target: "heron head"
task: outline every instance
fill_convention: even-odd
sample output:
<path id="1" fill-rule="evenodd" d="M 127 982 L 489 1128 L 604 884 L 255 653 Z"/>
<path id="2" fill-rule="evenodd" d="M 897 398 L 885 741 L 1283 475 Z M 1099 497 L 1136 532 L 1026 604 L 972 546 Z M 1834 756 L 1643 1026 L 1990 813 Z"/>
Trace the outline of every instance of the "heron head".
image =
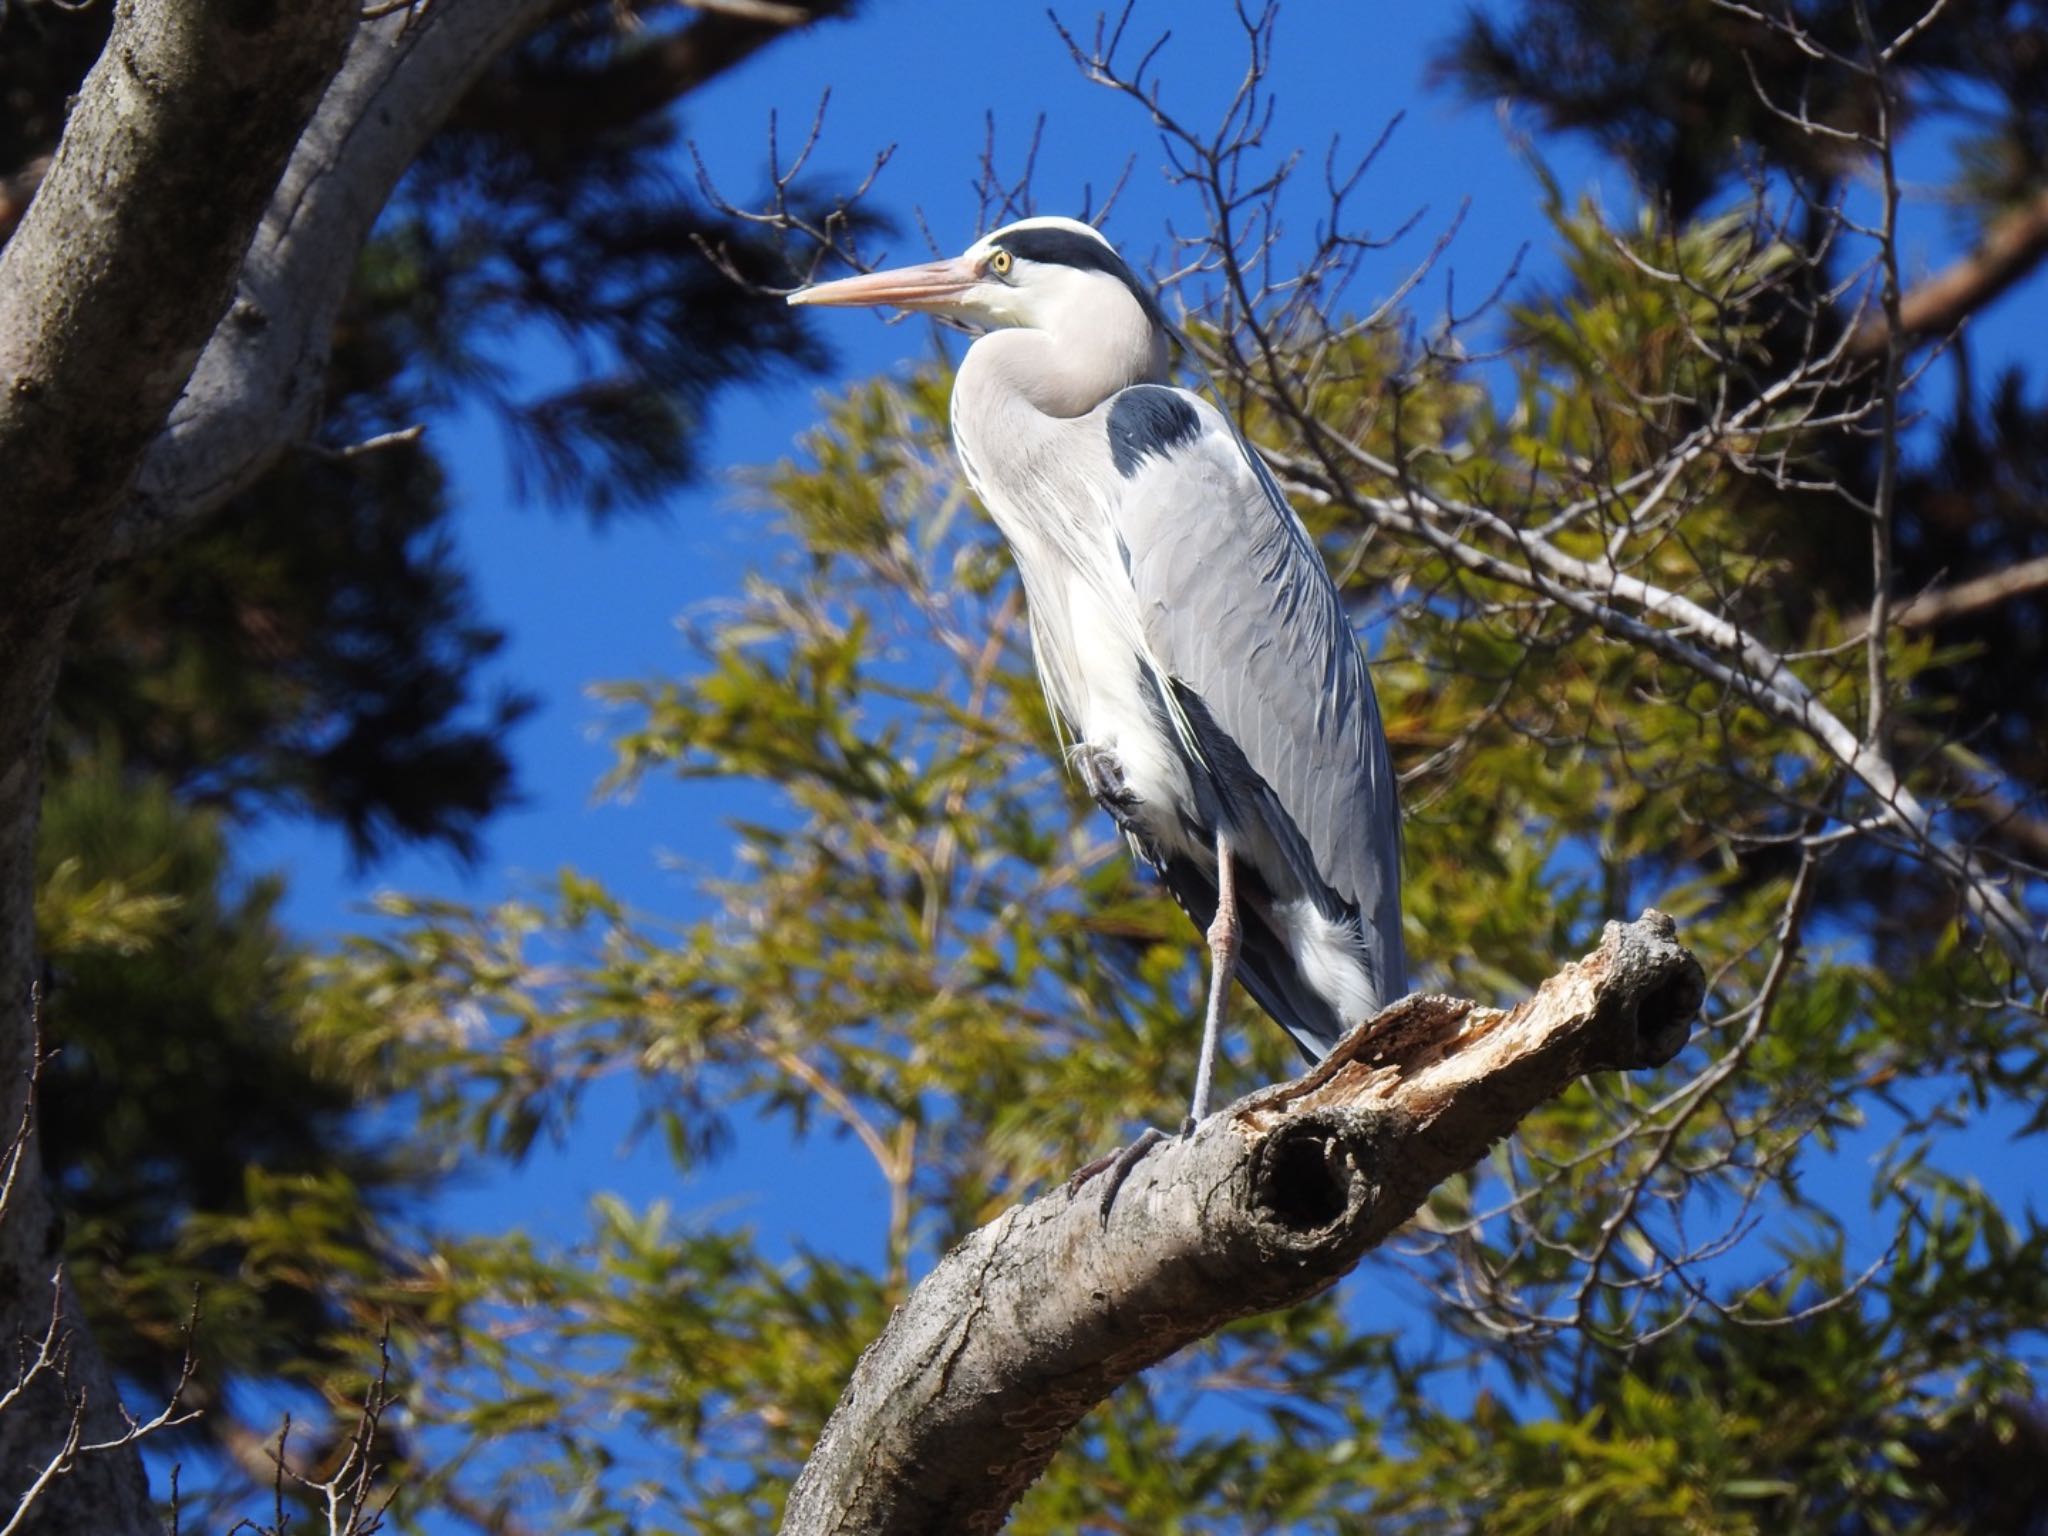
<path id="1" fill-rule="evenodd" d="M 803 288 L 787 296 L 791 305 L 886 306 L 945 315 L 992 329 L 1019 327 L 1059 332 L 1091 324 L 1106 308 L 1135 304 L 1150 324 L 1163 333 L 1167 325 L 1155 299 L 1100 232 L 1084 222 L 1060 217 L 1035 217 L 1012 223 L 985 236 L 958 257 L 858 276 Z"/>

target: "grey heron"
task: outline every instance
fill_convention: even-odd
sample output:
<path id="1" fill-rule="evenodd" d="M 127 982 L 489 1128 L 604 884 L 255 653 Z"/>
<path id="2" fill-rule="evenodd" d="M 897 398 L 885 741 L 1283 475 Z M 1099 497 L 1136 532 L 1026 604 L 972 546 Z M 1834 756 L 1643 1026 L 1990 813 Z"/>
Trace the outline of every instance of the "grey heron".
<path id="1" fill-rule="evenodd" d="M 818 284 L 789 295 L 791 304 L 892 307 L 953 317 L 985 329 L 960 362 L 951 398 L 951 431 L 966 478 L 1010 546 L 1026 595 L 1037 668 L 1074 770 L 1208 939 L 1212 975 L 1188 1125 L 1206 1117 L 1221 1012 L 1233 975 L 1315 1062 L 1351 1027 L 1406 991 L 1399 899 L 1400 841 L 1395 781 L 1367 667 L 1339 596 L 1308 533 L 1243 438 L 1207 399 L 1168 384 L 1169 324 L 1152 294 L 1095 228 L 1075 220 L 1035 216 L 994 231 L 954 258 Z"/>

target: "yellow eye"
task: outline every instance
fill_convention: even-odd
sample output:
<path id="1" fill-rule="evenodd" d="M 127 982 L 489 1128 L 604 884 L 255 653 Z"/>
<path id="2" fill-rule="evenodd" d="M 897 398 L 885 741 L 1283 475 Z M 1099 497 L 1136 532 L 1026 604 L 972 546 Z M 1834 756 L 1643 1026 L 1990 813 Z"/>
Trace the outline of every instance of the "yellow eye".
<path id="1" fill-rule="evenodd" d="M 1008 250 L 997 248 L 991 254 L 989 261 L 989 268 L 997 277 L 1007 277 L 1013 267 L 1013 256 Z"/>

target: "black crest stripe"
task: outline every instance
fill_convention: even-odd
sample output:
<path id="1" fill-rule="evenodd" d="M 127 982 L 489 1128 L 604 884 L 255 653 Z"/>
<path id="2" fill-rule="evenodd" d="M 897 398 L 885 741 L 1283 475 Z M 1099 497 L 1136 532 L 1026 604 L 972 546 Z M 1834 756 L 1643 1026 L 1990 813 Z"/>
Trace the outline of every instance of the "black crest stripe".
<path id="1" fill-rule="evenodd" d="M 1107 273 L 1122 282 L 1134 294 L 1154 324 L 1164 327 L 1168 324 L 1155 298 L 1121 257 L 1101 240 L 1066 229 L 1050 227 L 1022 228 L 1000 236 L 995 243 L 1021 260 Z"/>

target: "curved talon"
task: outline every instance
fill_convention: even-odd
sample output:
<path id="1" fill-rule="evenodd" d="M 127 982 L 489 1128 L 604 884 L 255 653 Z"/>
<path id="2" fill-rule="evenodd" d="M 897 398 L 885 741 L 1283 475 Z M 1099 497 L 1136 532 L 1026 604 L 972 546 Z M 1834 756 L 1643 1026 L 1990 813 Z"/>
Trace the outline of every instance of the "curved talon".
<path id="1" fill-rule="evenodd" d="M 1102 1222 L 1106 1227 L 1116 1196 L 1131 1173 L 1153 1147 L 1168 1139 L 1165 1133 L 1148 1126 L 1130 1145 L 1095 1160 L 1075 1171 L 1066 1182 L 1065 1189 L 1070 1200 L 1091 1178 L 1106 1171 L 1111 1175 L 1099 1201 L 1099 1211 Z"/>
<path id="2" fill-rule="evenodd" d="M 1121 1155 L 1121 1148 L 1084 1165 L 1069 1176 L 1064 1185 L 1066 1195 L 1070 1201 L 1087 1182 L 1107 1168 Z"/>

